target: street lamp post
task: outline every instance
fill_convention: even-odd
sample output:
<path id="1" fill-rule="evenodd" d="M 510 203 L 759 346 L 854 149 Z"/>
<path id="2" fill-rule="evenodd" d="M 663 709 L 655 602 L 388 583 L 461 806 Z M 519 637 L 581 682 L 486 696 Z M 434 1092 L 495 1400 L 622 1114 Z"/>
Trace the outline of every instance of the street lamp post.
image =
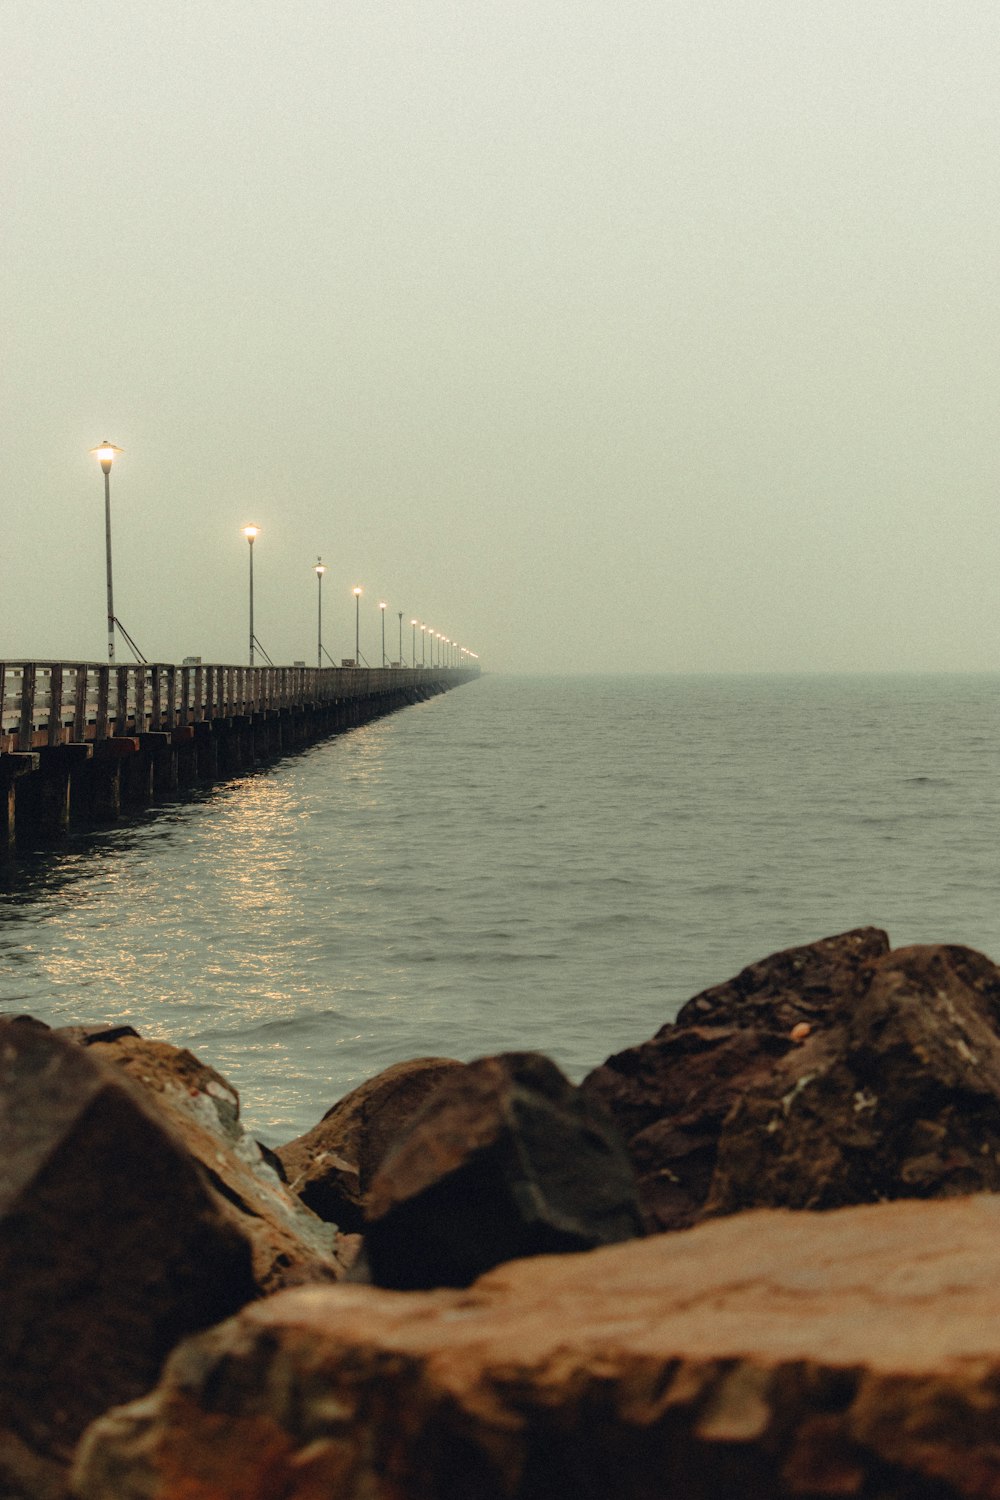
<path id="1" fill-rule="evenodd" d="M 317 576 L 318 589 L 317 604 L 318 608 L 317 629 L 317 668 L 322 669 L 323 646 L 322 639 L 322 580 L 326 569 L 322 562 L 322 558 L 318 557 L 314 570 Z"/>
<path id="2" fill-rule="evenodd" d="M 356 604 L 356 640 L 355 663 L 356 667 L 360 665 L 359 632 L 359 603 L 362 590 L 362 586 L 356 586 L 353 591 Z"/>
<path id="3" fill-rule="evenodd" d="M 386 664 L 385 641 L 385 613 L 387 606 L 386 601 L 380 601 L 379 606 L 381 617 L 382 649 L 382 658 L 381 663 L 383 670 Z"/>
<path id="4" fill-rule="evenodd" d="M 254 627 L 254 582 L 253 559 L 253 544 L 261 529 L 255 525 L 244 526 L 242 534 L 247 538 L 249 546 L 249 666 L 254 667 L 255 632 Z"/>
<path id="5" fill-rule="evenodd" d="M 426 655 L 427 629 L 426 625 L 421 624 L 420 628 L 422 637 L 422 668 L 426 668 Z"/>
<path id="6" fill-rule="evenodd" d="M 111 522 L 110 499 L 110 474 L 114 458 L 124 450 L 106 440 L 102 444 L 91 450 L 98 458 L 104 477 L 105 504 L 107 612 L 108 656 L 109 663 L 115 663 L 115 625 L 116 621 L 113 602 Z"/>
<path id="7" fill-rule="evenodd" d="M 415 618 L 411 620 L 411 661 L 412 667 L 415 671 L 415 637 L 417 622 Z"/>
<path id="8" fill-rule="evenodd" d="M 403 663 L 402 646 L 402 633 L 403 611 L 398 611 L 399 629 L 399 639 L 398 662 L 401 667 Z"/>

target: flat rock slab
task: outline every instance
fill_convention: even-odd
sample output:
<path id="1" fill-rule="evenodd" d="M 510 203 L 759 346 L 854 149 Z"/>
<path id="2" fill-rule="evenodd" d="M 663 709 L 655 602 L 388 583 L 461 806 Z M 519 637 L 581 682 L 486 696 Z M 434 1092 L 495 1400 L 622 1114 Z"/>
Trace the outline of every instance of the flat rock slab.
<path id="1" fill-rule="evenodd" d="M 545 1257 L 504 1265 L 466 1289 L 403 1294 L 348 1284 L 296 1289 L 248 1307 L 223 1326 L 189 1340 L 173 1354 L 157 1391 L 96 1421 L 83 1440 L 73 1483 L 79 1500 L 524 1500 L 779 1500 L 784 1497 L 932 1500 L 1000 1496 L 1000 1198 L 981 1197 L 848 1208 L 823 1214 L 764 1210 L 581 1255 Z"/>

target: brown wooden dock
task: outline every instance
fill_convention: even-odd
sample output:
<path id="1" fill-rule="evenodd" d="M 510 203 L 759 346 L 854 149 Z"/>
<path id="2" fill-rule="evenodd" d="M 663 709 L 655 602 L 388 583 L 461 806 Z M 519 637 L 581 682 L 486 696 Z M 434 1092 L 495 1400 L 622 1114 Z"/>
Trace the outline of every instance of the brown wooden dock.
<path id="1" fill-rule="evenodd" d="M 188 786 L 238 774 L 258 764 L 477 678 L 476 668 L 331 668 L 150 664 L 112 665 L 81 662 L 0 661 L 0 851 L 10 850 L 18 842 L 59 837 L 74 823 L 106 823 L 116 820 L 129 805 L 142 806 Z"/>

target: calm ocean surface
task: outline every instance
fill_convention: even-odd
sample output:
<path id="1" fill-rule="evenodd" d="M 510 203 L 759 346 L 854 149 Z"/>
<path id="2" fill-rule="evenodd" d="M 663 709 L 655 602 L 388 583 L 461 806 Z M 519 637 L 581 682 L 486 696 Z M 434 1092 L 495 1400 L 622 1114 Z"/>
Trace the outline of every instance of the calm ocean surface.
<path id="1" fill-rule="evenodd" d="M 119 1022 L 194 1050 L 240 1089 L 246 1124 L 273 1145 L 306 1130 L 348 1089 L 393 1061 L 433 1053 L 468 1058 L 511 1047 L 544 1049 L 576 1078 L 617 1049 L 650 1036 L 691 995 L 771 951 L 868 923 L 886 927 L 894 944 L 943 941 L 972 945 L 1000 960 L 1000 675 L 867 677 L 483 679 L 142 820 L 18 862 L 0 875 L 0 1010 L 29 1012 L 53 1024 Z"/>

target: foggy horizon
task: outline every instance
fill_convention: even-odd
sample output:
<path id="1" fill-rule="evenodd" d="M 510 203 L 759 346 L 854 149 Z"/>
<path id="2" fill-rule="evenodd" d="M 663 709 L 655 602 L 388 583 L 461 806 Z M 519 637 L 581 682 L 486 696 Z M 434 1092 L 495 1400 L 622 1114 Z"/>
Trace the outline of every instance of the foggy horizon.
<path id="1" fill-rule="evenodd" d="M 263 528 L 254 549 L 256 633 L 274 662 L 316 661 L 316 556 L 323 556 L 324 645 L 335 660 L 354 655 L 354 585 L 362 585 L 361 653 L 378 664 L 378 599 L 387 600 L 387 655 L 410 657 L 412 616 L 479 653 L 483 669 L 503 674 L 984 672 L 1000 661 L 996 595 L 1000 317 L 997 302 L 1000 11 L 978 0 L 945 9 L 922 0 L 880 4 L 624 0 L 613 12 L 558 0 L 337 6 L 302 0 L 283 14 L 226 0 L 210 9 L 172 0 L 147 15 L 119 1 L 6 0 L 2 12 L 12 59 L 4 106 L 6 511 L 0 566 L 3 659 L 105 660 L 103 481 L 90 449 L 107 438 L 124 449 L 111 477 L 116 611 L 149 661 L 246 661 L 247 522 Z"/>

